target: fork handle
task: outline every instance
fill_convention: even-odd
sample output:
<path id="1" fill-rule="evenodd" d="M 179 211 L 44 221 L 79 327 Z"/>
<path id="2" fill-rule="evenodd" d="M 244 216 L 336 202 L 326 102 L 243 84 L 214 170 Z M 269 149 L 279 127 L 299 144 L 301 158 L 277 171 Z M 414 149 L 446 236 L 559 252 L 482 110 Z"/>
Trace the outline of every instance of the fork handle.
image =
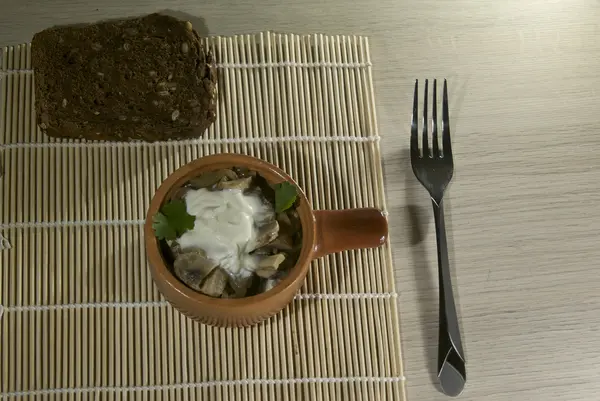
<path id="1" fill-rule="evenodd" d="M 449 396 L 458 396 L 462 391 L 466 381 L 466 372 L 465 361 L 453 293 L 449 262 L 442 200 L 438 203 L 432 199 L 435 222 L 438 259 L 439 291 L 439 300 L 440 304 L 439 319 L 438 360 L 438 378 L 443 391 Z"/>

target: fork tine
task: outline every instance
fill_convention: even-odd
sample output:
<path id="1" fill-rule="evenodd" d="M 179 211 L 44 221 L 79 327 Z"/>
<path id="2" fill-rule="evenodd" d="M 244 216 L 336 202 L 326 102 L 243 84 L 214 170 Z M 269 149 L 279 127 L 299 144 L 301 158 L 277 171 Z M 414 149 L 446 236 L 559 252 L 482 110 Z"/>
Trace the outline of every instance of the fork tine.
<path id="1" fill-rule="evenodd" d="M 428 121 L 427 117 L 428 107 L 428 81 L 426 78 L 424 88 L 423 116 L 423 120 L 422 143 L 422 153 L 423 157 L 429 157 L 430 153 L 429 151 L 428 136 Z"/>
<path id="2" fill-rule="evenodd" d="M 415 83 L 414 94 L 413 109 L 411 123 L 411 157 L 419 157 L 420 155 L 418 143 L 418 120 L 417 122 L 418 114 L 418 78 Z"/>
<path id="3" fill-rule="evenodd" d="M 438 141 L 438 137 L 437 114 L 437 81 L 438 80 L 434 79 L 433 84 L 433 91 L 432 114 L 432 155 L 435 159 L 440 157 Z"/>
<path id="4" fill-rule="evenodd" d="M 444 158 L 447 155 L 451 157 L 452 156 L 450 134 L 449 120 L 448 103 L 447 82 L 444 78 L 443 97 L 442 124 L 442 138 L 443 154 Z"/>

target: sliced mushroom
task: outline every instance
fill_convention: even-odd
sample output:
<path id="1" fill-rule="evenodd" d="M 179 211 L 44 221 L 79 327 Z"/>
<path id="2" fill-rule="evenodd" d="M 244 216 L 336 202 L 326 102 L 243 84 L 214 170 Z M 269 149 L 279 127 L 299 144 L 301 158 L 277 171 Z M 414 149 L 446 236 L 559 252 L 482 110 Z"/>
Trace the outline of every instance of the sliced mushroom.
<path id="1" fill-rule="evenodd" d="M 291 223 L 291 227 L 293 232 L 300 231 L 300 233 L 302 229 L 301 222 L 299 215 L 296 209 L 292 208 L 293 209 L 289 209 L 285 212 L 287 216 Z"/>
<path id="2" fill-rule="evenodd" d="M 284 238 L 276 243 L 277 249 L 286 250 L 290 250 L 290 244 L 288 244 L 288 238 L 291 239 L 291 245 L 293 246 L 297 245 L 301 243 L 301 233 L 302 231 L 300 221 L 296 212 L 291 213 L 287 211 L 286 212 L 278 213 L 277 215 L 277 219 L 280 225 L 280 236 L 284 234 Z"/>
<path id="3" fill-rule="evenodd" d="M 205 278 L 210 275 L 217 266 L 217 264 L 207 258 L 205 252 L 200 250 L 182 253 L 179 253 L 176 257 L 173 265 L 175 274 L 180 280 L 193 289 L 199 291 L 201 290 Z"/>
<path id="4" fill-rule="evenodd" d="M 226 286 L 222 294 L 221 293 L 221 298 L 226 298 L 230 299 L 237 298 L 237 296 L 234 290 L 228 285 L 226 285 Z"/>
<path id="5" fill-rule="evenodd" d="M 204 173 L 197 177 L 193 178 L 189 181 L 189 185 L 194 189 L 209 188 L 216 184 L 222 180 L 234 180 L 238 179 L 237 174 L 233 171 L 229 169 L 222 169 L 220 170 L 212 171 Z"/>
<path id="6" fill-rule="evenodd" d="M 263 196 L 271 205 L 275 205 L 275 192 L 273 188 L 269 183 L 262 175 L 258 174 L 254 179 L 254 183 L 260 190 Z"/>
<path id="7" fill-rule="evenodd" d="M 235 189 L 244 190 L 248 189 L 251 185 L 253 178 L 249 177 L 231 180 L 227 180 L 225 178 L 221 180 L 216 184 L 216 188 L 222 190 Z"/>
<path id="8" fill-rule="evenodd" d="M 253 279 L 253 275 L 251 274 L 244 274 L 235 276 L 231 275 L 229 277 L 228 284 L 234 292 L 236 297 L 240 298 L 246 296 L 249 288 L 251 287 Z"/>
<path id="9" fill-rule="evenodd" d="M 171 267 L 174 261 L 181 252 L 181 249 L 176 241 L 170 241 L 159 241 L 158 245 L 165 260 Z"/>
<path id="10" fill-rule="evenodd" d="M 220 297 L 223 293 L 225 289 L 227 282 L 227 275 L 222 269 L 218 268 L 212 271 L 205 280 L 199 290 L 201 292 L 207 295 L 214 297 Z"/>
<path id="11" fill-rule="evenodd" d="M 273 278 L 269 278 L 271 279 L 263 280 L 261 287 L 261 292 L 266 292 L 270 290 L 276 286 L 279 282 L 280 280 Z"/>
<path id="12" fill-rule="evenodd" d="M 250 177 L 254 177 L 257 176 L 257 172 L 249 169 L 245 167 L 237 167 L 233 169 L 240 178 Z"/>
<path id="13" fill-rule="evenodd" d="M 172 200 L 183 199 L 185 196 L 192 188 L 188 186 L 184 186 L 179 188 L 173 193 L 173 194 L 171 198 Z"/>
<path id="14" fill-rule="evenodd" d="M 285 229 L 287 231 L 292 229 L 292 223 L 287 213 L 285 212 L 279 212 L 281 213 L 277 213 L 277 221 L 279 222 L 281 230 Z"/>
<path id="15" fill-rule="evenodd" d="M 297 249 L 302 247 L 302 232 L 301 230 L 295 232 L 292 238 L 293 240 L 294 248 Z"/>
<path id="16" fill-rule="evenodd" d="M 273 248 L 268 245 L 255 249 L 252 254 L 258 256 L 269 256 L 273 254 L 274 252 L 274 248 Z"/>
<path id="17" fill-rule="evenodd" d="M 272 220 L 259 228 L 258 231 L 256 240 L 252 243 L 248 245 L 247 252 L 251 252 L 266 245 L 270 243 L 278 237 L 279 231 L 279 225 L 276 220 Z"/>
<path id="18" fill-rule="evenodd" d="M 255 215 L 255 223 L 257 227 L 261 227 L 272 222 L 276 220 L 276 215 L 273 209 L 273 204 L 269 203 L 262 195 L 262 191 L 255 189 L 251 189 L 245 194 L 250 194 L 254 191 L 257 191 L 261 199 L 261 201 L 264 206 L 263 210 L 259 214 Z M 280 227 L 277 228 L 280 229 Z"/>
<path id="19" fill-rule="evenodd" d="M 286 259 L 286 255 L 282 253 L 268 256 L 261 260 L 256 271 L 257 275 L 264 278 L 269 278 L 273 276 L 278 271 L 280 266 Z"/>
<path id="20" fill-rule="evenodd" d="M 289 251 L 293 250 L 294 246 L 294 242 L 292 238 L 289 234 L 288 234 L 283 233 L 278 236 L 271 242 L 267 245 L 270 247 L 277 250 L 284 251 Z"/>
<path id="21" fill-rule="evenodd" d="M 171 241 L 167 241 L 168 247 L 169 245 L 170 252 L 174 260 L 182 254 L 183 254 L 181 247 L 177 241 L 173 240 Z"/>

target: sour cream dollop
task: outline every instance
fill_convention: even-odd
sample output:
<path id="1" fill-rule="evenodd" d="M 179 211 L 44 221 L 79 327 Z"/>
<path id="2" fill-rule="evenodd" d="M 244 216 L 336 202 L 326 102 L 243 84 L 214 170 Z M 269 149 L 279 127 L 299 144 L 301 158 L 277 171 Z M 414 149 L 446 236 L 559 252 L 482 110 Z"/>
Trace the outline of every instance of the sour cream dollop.
<path id="1" fill-rule="evenodd" d="M 257 236 L 257 227 L 273 215 L 273 208 L 256 193 L 244 193 L 238 189 L 215 191 L 205 189 L 189 190 L 184 197 L 186 204 L 187 212 L 195 218 L 194 228 L 184 233 L 178 241 L 183 251 L 195 249 L 201 249 L 205 251 L 208 258 L 219 264 L 223 269 L 233 275 L 246 275 L 256 269 L 257 259 L 247 253 L 248 244 L 254 242 Z"/>

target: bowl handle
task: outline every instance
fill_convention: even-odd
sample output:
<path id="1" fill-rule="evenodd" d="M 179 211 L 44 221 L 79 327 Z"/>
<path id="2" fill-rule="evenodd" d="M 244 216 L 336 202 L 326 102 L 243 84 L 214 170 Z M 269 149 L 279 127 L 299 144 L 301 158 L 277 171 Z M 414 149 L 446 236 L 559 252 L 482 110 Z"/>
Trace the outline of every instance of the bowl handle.
<path id="1" fill-rule="evenodd" d="M 373 208 L 359 208 L 355 209 L 335 210 L 322 210 L 314 212 L 316 223 L 316 242 L 313 258 L 318 258 L 328 254 L 346 250 L 378 247 L 385 243 L 388 235 L 388 225 L 387 220 L 384 214 L 381 210 Z"/>

